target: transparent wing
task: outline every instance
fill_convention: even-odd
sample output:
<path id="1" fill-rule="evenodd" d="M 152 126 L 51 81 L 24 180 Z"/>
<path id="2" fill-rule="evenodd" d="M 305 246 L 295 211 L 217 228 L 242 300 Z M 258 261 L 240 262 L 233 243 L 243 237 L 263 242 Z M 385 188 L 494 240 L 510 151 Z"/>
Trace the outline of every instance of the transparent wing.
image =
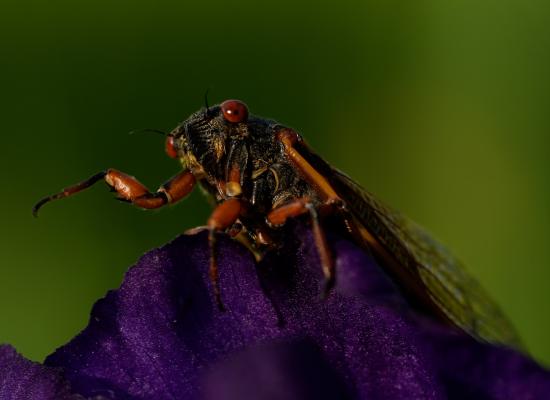
<path id="1" fill-rule="evenodd" d="M 402 215 L 390 209 L 346 175 L 331 167 L 332 171 L 327 177 L 339 195 L 344 199 L 354 215 L 388 252 L 394 256 L 402 268 L 408 268 L 411 279 L 420 280 L 432 302 L 443 312 L 445 316 L 457 326 L 479 340 L 500 343 L 520 348 L 521 344 L 514 329 L 497 306 L 485 292 L 475 279 L 468 275 L 460 261 L 456 258 L 442 245 L 416 224 Z M 399 282 L 404 285 L 420 282 Z"/>

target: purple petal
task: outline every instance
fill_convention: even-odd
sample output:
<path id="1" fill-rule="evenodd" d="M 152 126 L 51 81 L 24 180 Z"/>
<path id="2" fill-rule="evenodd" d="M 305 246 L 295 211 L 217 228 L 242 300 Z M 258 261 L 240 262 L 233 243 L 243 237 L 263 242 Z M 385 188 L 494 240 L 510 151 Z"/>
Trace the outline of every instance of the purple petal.
<path id="1" fill-rule="evenodd" d="M 47 358 L 46 365 L 60 367 L 75 391 L 86 396 L 102 395 L 111 399 L 335 399 L 543 399 L 550 393 L 550 374 L 528 358 L 510 349 L 479 343 L 467 336 L 414 313 L 392 282 L 369 254 L 337 235 L 329 235 L 329 241 L 337 257 L 337 285 L 326 301 L 320 297 L 323 280 L 316 249 L 309 230 L 299 225 L 281 251 L 271 253 L 257 266 L 248 250 L 222 235 L 219 241 L 220 286 L 226 312 L 217 311 L 207 272 L 209 254 L 206 235 L 184 236 L 161 248 L 150 252 L 128 271 L 121 287 L 95 303 L 88 328 Z"/>
<path id="2" fill-rule="evenodd" d="M 68 382 L 62 377 L 62 371 L 57 368 L 47 367 L 28 360 L 18 354 L 14 348 L 8 345 L 2 345 L 0 348 L 0 399 L 5 400 L 62 400 L 81 399 L 81 397 L 76 395 L 71 395 L 70 386 Z"/>
<path id="3" fill-rule="evenodd" d="M 159 399 L 190 398 L 197 395 L 199 379 L 206 367 L 219 358 L 252 342 L 266 340 L 278 334 L 277 321 L 271 305 L 260 288 L 253 260 L 247 250 L 229 240 L 220 240 L 220 277 L 225 304 L 229 311 L 222 314 L 212 305 L 207 270 L 209 252 L 205 235 L 181 237 L 165 247 L 148 253 L 128 272 L 120 289 L 110 293 L 95 305 L 89 326 L 78 336 L 47 359 L 46 364 L 64 367 L 68 378 L 77 390 L 88 396 L 115 393 L 118 398 L 151 398 Z"/>
<path id="4" fill-rule="evenodd" d="M 439 374 L 447 389 L 449 399 L 516 399 L 529 400 L 550 398 L 550 374 L 533 361 L 514 350 L 505 347 L 488 345 L 476 342 L 465 336 L 453 335 L 438 329 L 434 332 L 429 332 L 427 339 L 431 345 L 427 351 L 431 352 L 439 368 Z"/>
<path id="5" fill-rule="evenodd" d="M 244 351 L 229 356 L 227 360 L 217 363 L 207 375 L 203 382 L 206 400 L 279 399 L 292 400 L 343 399 L 352 398 L 347 387 L 337 372 L 332 367 L 315 343 L 309 340 L 296 340 L 285 342 L 276 342 L 259 346 L 252 346 Z"/>

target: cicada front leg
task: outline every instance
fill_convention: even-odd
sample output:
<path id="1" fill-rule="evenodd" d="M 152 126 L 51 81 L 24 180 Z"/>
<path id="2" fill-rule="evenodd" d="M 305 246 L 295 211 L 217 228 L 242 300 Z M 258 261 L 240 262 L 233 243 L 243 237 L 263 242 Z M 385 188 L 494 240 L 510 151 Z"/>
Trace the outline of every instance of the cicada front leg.
<path id="1" fill-rule="evenodd" d="M 141 183 L 135 178 L 117 170 L 113 169 L 108 169 L 94 175 L 86 180 L 63 189 L 59 192 L 41 199 L 33 208 L 33 215 L 37 216 L 40 208 L 48 202 L 71 196 L 84 190 L 90 187 L 99 181 L 104 180 L 117 194 L 119 200 L 128 202 L 138 207 L 146 209 L 151 209 L 158 208 L 167 204 L 176 202 L 180 200 L 190 193 L 195 185 L 196 179 L 190 171 L 183 171 L 172 178 L 165 183 L 155 192 L 151 192 Z"/>
<path id="2" fill-rule="evenodd" d="M 243 211 L 243 205 L 242 200 L 234 197 L 228 199 L 217 205 L 208 220 L 207 225 L 209 233 L 208 237 L 210 250 L 210 261 L 209 274 L 213 289 L 215 299 L 219 309 L 223 311 L 225 309 L 221 297 L 219 282 L 219 276 L 217 258 L 216 237 L 216 233 L 227 229 L 233 226 Z"/>

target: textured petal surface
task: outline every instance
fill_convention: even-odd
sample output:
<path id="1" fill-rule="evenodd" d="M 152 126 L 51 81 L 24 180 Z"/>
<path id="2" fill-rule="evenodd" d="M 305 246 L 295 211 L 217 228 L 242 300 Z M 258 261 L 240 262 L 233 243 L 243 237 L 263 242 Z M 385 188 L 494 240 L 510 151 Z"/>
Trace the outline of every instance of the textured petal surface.
<path id="1" fill-rule="evenodd" d="M 205 233 L 180 237 L 169 244 L 146 254 L 128 271 L 120 288 L 110 292 L 94 306 L 88 327 L 71 341 L 46 359 L 44 371 L 55 371 L 50 367 L 58 367 L 75 391 L 87 397 L 103 396 L 110 399 L 385 399 L 542 399 L 550 397 L 550 374 L 528 358 L 512 350 L 481 343 L 414 313 L 394 285 L 369 254 L 335 234 L 328 237 L 337 258 L 338 284 L 327 299 L 321 299 L 322 275 L 315 246 L 308 229 L 298 226 L 283 250 L 268 255 L 259 265 L 242 245 L 225 237 L 219 237 L 219 255 L 221 293 L 227 312 L 220 312 L 215 305 L 208 277 L 208 247 Z"/>
<path id="2" fill-rule="evenodd" d="M 14 348 L 8 345 L 2 345 L 0 348 L 0 400 L 75 400 L 82 399 L 82 396 L 71 395 L 70 386 L 67 381 L 63 378 L 61 370 L 56 368 L 48 367 L 30 361 L 18 354 Z"/>

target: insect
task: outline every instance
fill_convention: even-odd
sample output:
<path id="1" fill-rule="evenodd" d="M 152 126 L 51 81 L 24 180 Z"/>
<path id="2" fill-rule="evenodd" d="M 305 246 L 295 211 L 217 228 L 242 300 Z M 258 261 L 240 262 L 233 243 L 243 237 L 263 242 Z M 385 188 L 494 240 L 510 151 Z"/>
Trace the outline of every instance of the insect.
<path id="1" fill-rule="evenodd" d="M 434 316 L 462 330 L 481 341 L 495 342 L 519 347 L 519 342 L 513 328 L 497 307 L 474 280 L 466 274 L 460 262 L 416 224 L 383 204 L 358 184 L 318 156 L 296 131 L 277 122 L 249 114 L 248 107 L 240 100 L 228 100 L 218 105 L 205 107 L 194 113 L 166 136 L 165 150 L 169 156 L 179 160 L 183 167 L 182 171 L 163 184 L 156 192 L 151 192 L 135 178 L 115 169 L 104 170 L 86 180 L 40 200 L 33 208 L 34 215 L 46 202 L 74 195 L 103 179 L 116 193 L 119 199 L 145 209 L 153 209 L 182 200 L 198 183 L 215 201 L 215 207 L 207 223 L 210 257 L 209 273 L 217 305 L 223 309 L 218 280 L 218 266 L 216 256 L 216 233 L 224 231 L 240 235 L 252 250 L 269 249 L 276 244 L 279 228 L 289 219 L 304 215 L 311 221 L 313 234 L 325 279 L 325 293 L 329 292 L 335 281 L 335 264 L 322 225 L 323 216 L 334 215 L 358 243 L 371 251 L 400 286 Z"/>

